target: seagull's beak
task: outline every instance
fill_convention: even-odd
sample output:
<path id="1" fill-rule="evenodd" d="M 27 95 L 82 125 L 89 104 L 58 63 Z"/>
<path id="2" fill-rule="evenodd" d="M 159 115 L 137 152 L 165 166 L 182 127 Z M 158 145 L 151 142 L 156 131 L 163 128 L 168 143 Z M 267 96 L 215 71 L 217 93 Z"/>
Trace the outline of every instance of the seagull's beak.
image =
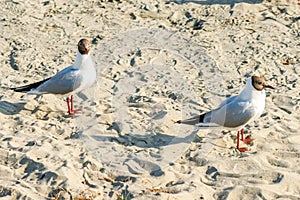
<path id="1" fill-rule="evenodd" d="M 264 88 L 275 89 L 273 86 L 269 85 L 264 85 Z"/>

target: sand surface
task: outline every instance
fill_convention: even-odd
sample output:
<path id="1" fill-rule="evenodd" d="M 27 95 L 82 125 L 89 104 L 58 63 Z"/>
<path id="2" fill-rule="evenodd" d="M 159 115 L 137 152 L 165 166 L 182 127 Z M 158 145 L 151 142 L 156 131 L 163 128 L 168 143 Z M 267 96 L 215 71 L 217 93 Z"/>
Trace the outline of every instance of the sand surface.
<path id="1" fill-rule="evenodd" d="M 193 199 L 300 199 L 300 85 L 300 46 L 300 7 L 298 1 L 220 0 L 205 1 L 198 0 L 156 1 L 152 0 L 134 1 L 117 0 L 89 1 L 46 1 L 6 0 L 0 2 L 0 42 L 1 48 L 0 61 L 1 67 L 0 92 L 0 199 Z M 188 117 L 216 107 L 225 98 L 239 93 L 248 77 L 254 74 L 264 74 L 275 90 L 267 90 L 266 107 L 260 119 L 246 126 L 246 133 L 255 138 L 248 151 L 242 154 L 236 150 L 236 133 L 223 130 L 196 130 L 190 126 L 177 125 L 172 121 Z M 75 58 L 77 41 L 83 37 L 92 41 L 92 54 L 97 72 L 97 84 L 75 96 L 76 106 L 83 108 L 83 112 L 74 116 L 67 116 L 65 99 L 59 96 L 47 95 L 35 97 L 5 89 L 41 80 L 72 64 Z"/>

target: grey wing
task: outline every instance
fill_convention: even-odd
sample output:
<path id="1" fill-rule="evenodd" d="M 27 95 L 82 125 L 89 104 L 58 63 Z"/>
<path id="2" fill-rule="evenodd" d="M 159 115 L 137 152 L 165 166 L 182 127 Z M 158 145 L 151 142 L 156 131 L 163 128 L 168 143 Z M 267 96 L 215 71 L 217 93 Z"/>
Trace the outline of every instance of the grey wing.
<path id="1" fill-rule="evenodd" d="M 79 70 L 71 67 L 69 67 L 59 72 L 54 76 L 47 81 L 42 84 L 36 90 L 41 93 L 61 94 L 65 94 L 69 93 L 73 91 L 79 87 L 82 81 L 82 77 Z"/>
<path id="2" fill-rule="evenodd" d="M 234 128 L 247 124 L 255 115 L 255 111 L 254 109 L 249 102 L 238 102 L 234 101 L 221 107 L 215 110 L 213 110 L 207 113 L 205 117 L 205 122 L 208 123 L 214 123 L 230 128 Z"/>
<path id="3" fill-rule="evenodd" d="M 177 123 L 187 124 L 191 125 L 195 125 L 198 124 L 200 128 L 201 127 L 210 127 L 218 125 L 223 126 L 225 122 L 225 116 L 226 114 L 224 108 L 221 108 L 224 106 L 231 103 L 231 102 L 235 100 L 237 96 L 233 96 L 229 98 L 228 98 L 221 103 L 217 109 L 207 112 L 208 113 L 203 113 L 200 115 L 195 116 L 188 119 L 182 120 L 177 121 Z"/>
<path id="4" fill-rule="evenodd" d="M 236 96 L 232 96 L 228 98 L 223 101 L 218 107 L 219 108 L 220 108 L 225 105 L 230 103 L 236 99 L 238 97 Z"/>

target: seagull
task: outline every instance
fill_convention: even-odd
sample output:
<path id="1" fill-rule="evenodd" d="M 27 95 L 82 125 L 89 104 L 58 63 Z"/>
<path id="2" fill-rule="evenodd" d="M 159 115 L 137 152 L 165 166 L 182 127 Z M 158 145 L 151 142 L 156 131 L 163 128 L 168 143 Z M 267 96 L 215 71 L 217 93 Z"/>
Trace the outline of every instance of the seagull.
<path id="1" fill-rule="evenodd" d="M 244 137 L 244 126 L 260 117 L 264 111 L 266 94 L 264 89 L 267 88 L 274 89 L 274 87 L 266 84 L 266 79 L 262 76 L 252 76 L 247 80 L 245 88 L 237 95 L 229 98 L 225 100 L 220 104 L 218 108 L 202 114 L 193 117 L 185 120 L 179 120 L 174 123 L 193 125 L 200 128 L 223 128 L 229 130 L 237 130 L 237 149 L 241 152 L 246 152 L 248 148 L 240 147 L 240 140 L 249 145 L 253 140 L 250 136 Z"/>
<path id="2" fill-rule="evenodd" d="M 74 94 L 83 90 L 90 87 L 96 80 L 96 71 L 92 60 L 89 52 L 90 48 L 90 42 L 86 39 L 81 39 L 78 43 L 78 49 L 75 61 L 72 65 L 58 72 L 58 73 L 51 77 L 38 82 L 32 83 L 28 85 L 23 86 L 14 88 L 9 88 L 17 92 L 26 92 L 30 95 L 51 94 L 67 96 L 68 114 L 73 115 L 81 110 L 75 110 L 73 102 L 74 100 Z"/>

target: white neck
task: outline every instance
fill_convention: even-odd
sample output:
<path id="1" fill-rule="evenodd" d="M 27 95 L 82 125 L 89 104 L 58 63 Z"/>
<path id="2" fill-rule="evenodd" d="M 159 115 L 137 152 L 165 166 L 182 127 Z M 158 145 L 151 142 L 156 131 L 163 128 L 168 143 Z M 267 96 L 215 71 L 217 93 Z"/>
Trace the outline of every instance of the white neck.
<path id="1" fill-rule="evenodd" d="M 89 53 L 87 54 L 82 55 L 84 54 L 82 54 L 77 50 L 76 58 L 74 63 L 73 66 L 75 68 L 79 69 L 83 67 L 84 65 L 84 63 L 88 62 L 89 59 L 90 61 L 90 57 Z"/>

